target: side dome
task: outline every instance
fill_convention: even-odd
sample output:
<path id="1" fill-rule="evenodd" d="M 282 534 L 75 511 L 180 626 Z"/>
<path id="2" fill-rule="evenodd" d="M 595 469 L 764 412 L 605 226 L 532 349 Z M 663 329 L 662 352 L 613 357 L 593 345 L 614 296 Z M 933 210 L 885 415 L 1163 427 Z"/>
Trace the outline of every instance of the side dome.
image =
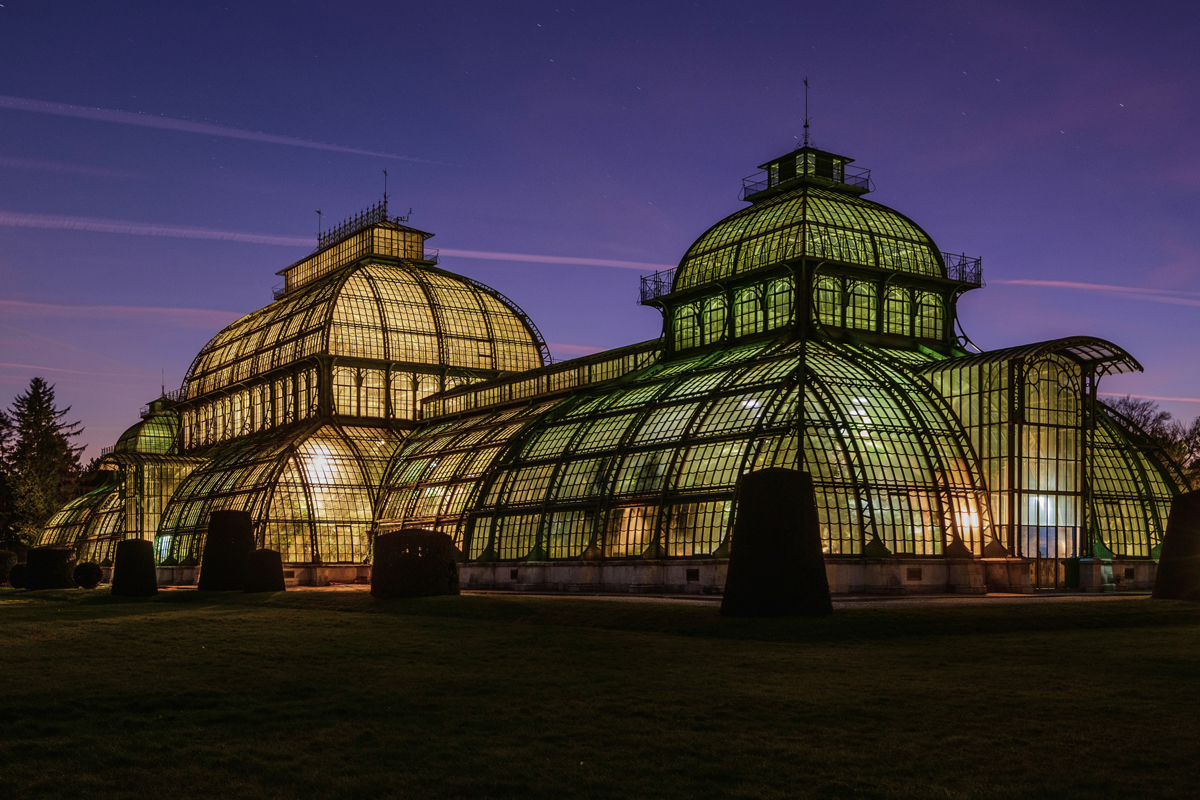
<path id="1" fill-rule="evenodd" d="M 885 206 L 845 192 L 806 183 L 794 189 L 774 194 L 721 220 L 702 235 L 686 252 L 675 274 L 672 292 L 718 281 L 801 258 L 820 259 L 850 265 L 943 278 L 947 276 L 946 266 L 936 244 L 922 229 L 905 216 Z"/>
<path id="2" fill-rule="evenodd" d="M 227 326 L 200 351 L 187 373 L 185 399 L 193 399 L 310 356 L 321 355 L 376 359 L 414 364 L 514 372 L 543 366 L 545 344 L 532 322 L 516 305 L 499 293 L 472 280 L 433 267 L 367 261 L 303 287 L 280 300 Z"/>
<path id="3" fill-rule="evenodd" d="M 146 453 L 163 455 L 176 453 L 181 421 L 175 412 L 163 409 L 156 410 L 152 408 L 143 419 L 123 432 L 113 448 L 113 453 Z"/>

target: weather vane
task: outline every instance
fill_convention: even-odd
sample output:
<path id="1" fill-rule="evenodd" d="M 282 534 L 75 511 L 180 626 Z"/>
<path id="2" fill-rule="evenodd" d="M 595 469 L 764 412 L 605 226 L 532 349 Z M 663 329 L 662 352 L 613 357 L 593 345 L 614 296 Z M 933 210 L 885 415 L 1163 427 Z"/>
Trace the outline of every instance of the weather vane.
<path id="1" fill-rule="evenodd" d="M 805 88 L 805 104 L 804 127 L 802 146 L 811 146 L 812 142 L 809 135 L 809 121 L 808 106 L 809 84 L 807 77 L 802 80 Z"/>

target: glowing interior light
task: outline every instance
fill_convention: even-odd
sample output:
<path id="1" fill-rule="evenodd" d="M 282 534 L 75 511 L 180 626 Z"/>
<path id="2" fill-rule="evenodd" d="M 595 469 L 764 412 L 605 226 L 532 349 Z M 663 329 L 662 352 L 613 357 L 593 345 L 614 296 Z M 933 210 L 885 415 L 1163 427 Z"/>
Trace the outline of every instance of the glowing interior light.
<path id="1" fill-rule="evenodd" d="M 980 519 L 979 514 L 975 511 L 967 511 L 965 512 L 957 512 L 956 517 L 959 530 L 978 530 L 980 526 Z"/>

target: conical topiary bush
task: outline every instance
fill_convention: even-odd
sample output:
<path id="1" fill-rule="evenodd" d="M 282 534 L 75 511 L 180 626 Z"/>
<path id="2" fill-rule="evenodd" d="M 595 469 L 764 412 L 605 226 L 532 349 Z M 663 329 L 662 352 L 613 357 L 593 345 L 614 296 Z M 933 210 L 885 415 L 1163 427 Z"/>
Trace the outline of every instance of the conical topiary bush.
<path id="1" fill-rule="evenodd" d="M 774 468 L 744 474 L 738 484 L 736 517 L 732 537 L 726 585 L 720 613 L 727 616 L 758 617 L 799 615 L 816 616 L 832 614 L 832 606 L 825 565 L 813 485 L 810 474 L 790 469 Z"/>
<path id="2" fill-rule="evenodd" d="M 215 511 L 210 515 L 202 559 L 198 589 L 206 591 L 244 590 L 248 560 L 255 548 L 251 513 L 242 511 Z"/>
<path id="3" fill-rule="evenodd" d="M 140 539 L 128 539 L 118 542 L 113 570 L 111 593 L 116 596 L 137 597 L 153 596 L 158 592 L 156 568 L 152 541 Z"/>
<path id="4" fill-rule="evenodd" d="M 278 551 L 267 549 L 260 549 L 252 552 L 248 557 L 246 571 L 244 591 L 249 593 L 256 592 L 271 592 L 286 591 L 281 555 Z"/>
<path id="5" fill-rule="evenodd" d="M 411 597 L 442 595 L 456 595 L 460 593 L 456 547 L 449 535 L 431 531 L 415 529 L 382 534 L 375 538 L 371 588 L 371 595 L 380 598 Z"/>

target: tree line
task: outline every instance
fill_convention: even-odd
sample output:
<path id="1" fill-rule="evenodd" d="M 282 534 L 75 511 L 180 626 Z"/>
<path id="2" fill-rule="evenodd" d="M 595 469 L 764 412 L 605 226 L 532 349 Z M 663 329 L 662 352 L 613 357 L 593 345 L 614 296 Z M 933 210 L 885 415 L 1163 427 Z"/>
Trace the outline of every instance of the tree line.
<path id="1" fill-rule="evenodd" d="M 1160 408 L 1156 401 L 1126 396 L 1115 400 L 1105 401 L 1109 406 L 1138 425 L 1149 437 L 1162 447 L 1186 472 L 1193 486 L 1200 484 L 1200 416 L 1188 423 L 1178 420 L 1170 413 Z"/>

